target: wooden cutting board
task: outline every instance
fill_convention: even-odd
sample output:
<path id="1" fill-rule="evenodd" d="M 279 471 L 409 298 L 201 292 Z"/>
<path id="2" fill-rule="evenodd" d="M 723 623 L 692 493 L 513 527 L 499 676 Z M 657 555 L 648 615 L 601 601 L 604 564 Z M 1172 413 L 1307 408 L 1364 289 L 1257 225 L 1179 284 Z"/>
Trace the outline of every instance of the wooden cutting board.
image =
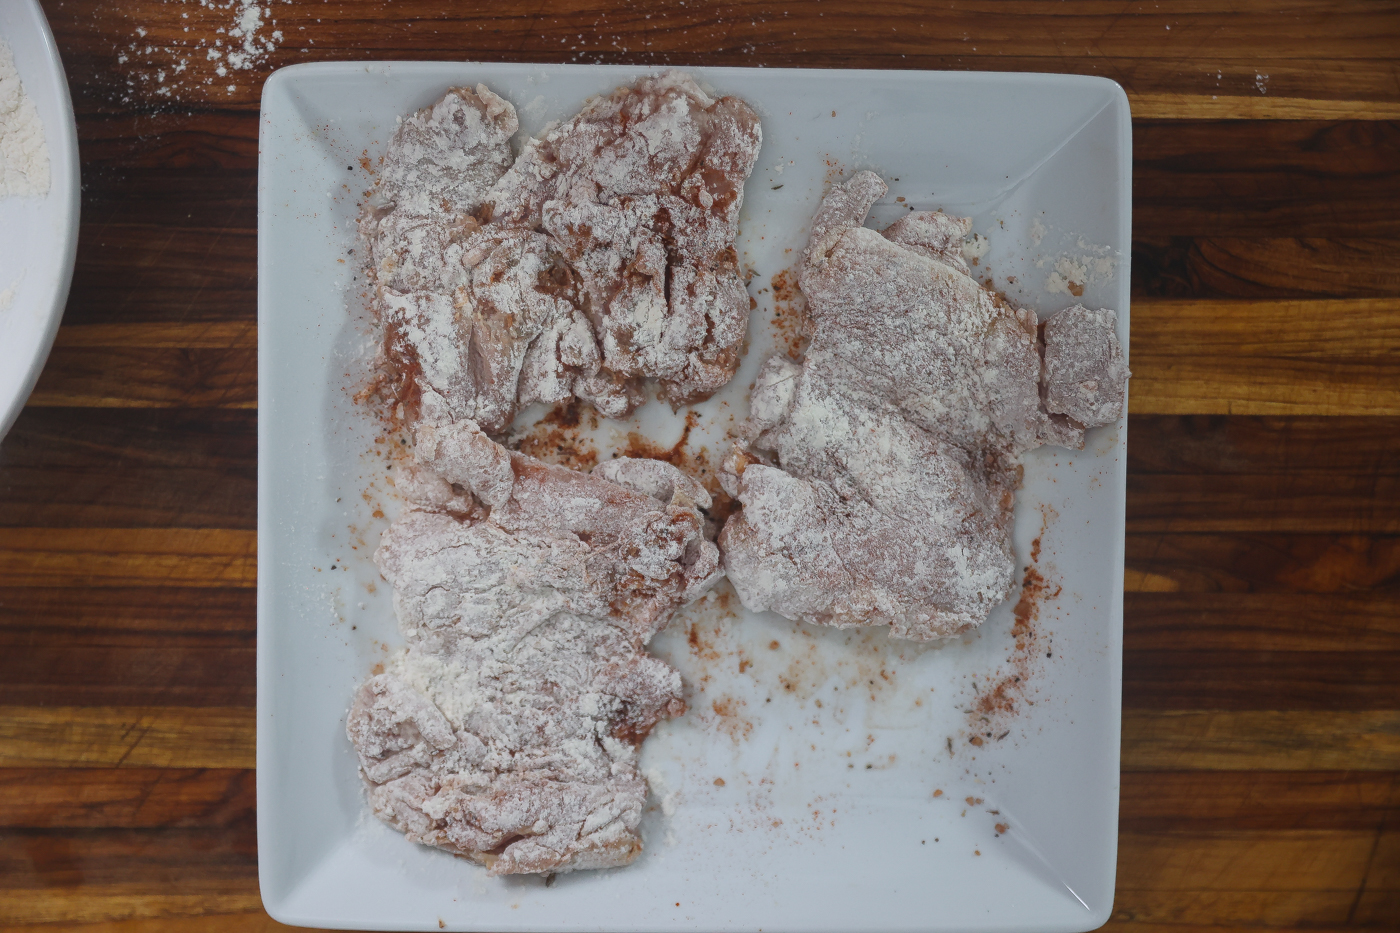
<path id="1" fill-rule="evenodd" d="M 64 325 L 41 381 L 0 454 L 0 931 L 48 923 L 97 931 L 260 930 L 277 927 L 259 907 L 254 820 L 256 361 L 256 162 L 260 85 L 277 66 L 332 59 L 456 59 L 1080 72 L 1117 79 L 1134 105 L 1133 379 L 1130 423 L 1122 817 L 1115 931 L 1400 928 L 1400 3 L 750 2 L 539 0 L 475 5 L 420 1 L 271 0 L 257 17 L 250 1 L 45 0 L 78 110 L 85 194 L 78 263 Z"/>

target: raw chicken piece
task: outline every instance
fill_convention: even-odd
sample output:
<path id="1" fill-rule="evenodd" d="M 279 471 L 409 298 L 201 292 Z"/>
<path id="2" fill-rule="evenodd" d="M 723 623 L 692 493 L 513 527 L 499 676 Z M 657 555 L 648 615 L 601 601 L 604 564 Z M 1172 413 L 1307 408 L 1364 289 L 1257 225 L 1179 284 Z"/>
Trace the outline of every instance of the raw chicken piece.
<path id="1" fill-rule="evenodd" d="M 440 103 L 404 122 L 389 148 L 384 176 L 362 222 L 362 235 L 378 287 L 378 310 L 385 329 L 387 387 L 407 420 L 438 425 L 469 417 L 492 435 L 505 431 L 519 407 L 538 401 L 552 403 L 579 396 L 608 416 L 623 416 L 641 403 L 643 379 L 657 378 L 666 397 L 679 404 L 708 397 L 735 373 L 750 306 L 733 247 L 745 183 L 761 144 L 758 118 L 741 99 L 709 97 L 689 76 L 675 72 L 641 81 L 589 102 L 577 116 L 528 142 L 510 170 L 509 138 L 519 127 L 512 107 L 486 90 L 450 92 Z"/>
<path id="2" fill-rule="evenodd" d="M 727 572 L 746 607 L 815 623 L 842 626 L 888 624 L 897 638 L 930 639 L 952 635 L 981 623 L 1016 585 L 1010 531 L 1021 453 L 1046 442 L 1082 447 L 1085 428 L 1119 419 L 1128 374 L 1114 330 L 1115 312 L 1071 309 L 1045 323 L 1042 346 L 1035 313 L 1013 308 L 971 280 L 960 250 L 969 223 L 937 213 L 912 213 L 881 233 L 861 226 L 870 207 L 887 189 L 878 176 L 864 171 L 831 191 L 815 215 L 800 277 L 813 335 L 806 359 L 800 366 L 777 356 L 766 363 L 752 393 L 747 448 L 736 445 L 720 477 L 744 508 L 728 520 L 719 538 Z"/>
<path id="3" fill-rule="evenodd" d="M 404 485 L 418 503 L 385 532 L 375 558 L 394 589 L 394 605 L 409 647 L 359 690 L 347 721 L 374 811 L 414 841 L 440 847 L 489 866 L 492 873 L 557 872 L 628 864 L 641 850 L 636 831 L 648 790 L 637 764 L 638 746 L 659 720 L 684 713 L 679 673 L 646 653 L 645 646 L 677 607 L 700 596 L 718 577 L 718 550 L 702 535 L 709 494 L 667 463 L 618 459 L 587 475 L 543 463 L 494 444 L 473 422 L 465 421 L 439 427 L 418 426 L 415 441 L 416 472 Z"/>

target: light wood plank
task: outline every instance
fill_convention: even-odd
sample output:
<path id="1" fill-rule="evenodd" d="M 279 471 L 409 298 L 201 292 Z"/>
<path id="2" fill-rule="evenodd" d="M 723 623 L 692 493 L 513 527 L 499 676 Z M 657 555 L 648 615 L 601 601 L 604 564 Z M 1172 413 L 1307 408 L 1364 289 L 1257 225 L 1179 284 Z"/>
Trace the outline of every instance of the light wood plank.
<path id="1" fill-rule="evenodd" d="M 1400 770 L 1400 711 L 1176 711 L 1124 710 L 1121 763 L 1124 771 L 1181 770 L 1336 770 L 1387 771 Z"/>
<path id="2" fill-rule="evenodd" d="M 255 710 L 243 708 L 135 707 L 26 707 L 0 706 L 0 767 L 75 767 L 254 768 L 256 741 Z"/>
<path id="3" fill-rule="evenodd" d="M 1400 365 L 1395 349 L 1400 341 L 1400 297 L 1302 300 L 1198 300 L 1140 299 L 1133 304 L 1132 347 L 1148 355 L 1189 357 L 1230 354 L 1261 358 L 1280 357 L 1303 360 L 1372 359 Z"/>
<path id="4" fill-rule="evenodd" d="M 199 913 L 197 922 L 192 922 L 189 916 L 179 915 L 118 920 L 107 920 L 85 923 L 66 922 L 64 929 L 73 933 L 281 933 L 295 933 L 306 928 L 285 926 L 270 918 L 260 905 L 256 908 L 234 913 Z M 0 933 L 38 933 L 32 925 L 0 925 Z"/>
<path id="5" fill-rule="evenodd" d="M 68 325 L 60 327 L 54 345 L 59 348 L 128 347 L 171 348 L 230 348 L 257 349 L 257 324 L 252 321 L 233 321 L 155 322 Z"/>
<path id="6" fill-rule="evenodd" d="M 1139 299 L 1134 306 L 1131 342 L 1133 378 L 1130 388 L 1130 412 L 1136 415 L 1400 415 L 1400 297 L 1320 300 L 1195 300 Z M 256 408 L 256 327 L 248 322 L 79 325 L 64 329 L 49 366 L 29 402 L 35 406 Z"/>
<path id="7" fill-rule="evenodd" d="M 1130 410 L 1133 414 L 1334 415 L 1400 415 L 1400 298 L 1303 301 L 1195 301 L 1142 300 L 1133 305 Z"/>
<path id="8" fill-rule="evenodd" d="M 249 587 L 256 585 L 256 532 L 248 530 L 208 529 L 0 528 L 0 587 L 178 586 Z"/>
<path id="9" fill-rule="evenodd" d="M 169 893 L 158 890 L 159 885 L 127 884 L 84 884 L 76 888 L 13 889 L 4 891 L 0 899 L 0 922 L 15 924 L 66 924 L 151 918 L 198 917 L 213 914 L 260 911 L 262 904 L 256 881 L 236 881 L 225 884 L 226 890 L 203 891 L 195 893 Z M 254 930 L 280 928 L 276 926 L 252 926 Z M 249 927 L 237 926 L 228 929 L 243 930 Z M 192 929 L 186 920 L 183 929 Z"/>
<path id="10" fill-rule="evenodd" d="M 1126 710 L 1123 717 L 1122 769 L 1128 771 L 1215 769 L 1220 770 L 1331 770 L 1400 771 L 1400 711 L 1178 711 Z M 0 707 L 0 767 L 114 767 L 253 768 L 255 711 L 241 708 L 160 708 Z"/>
<path id="11" fill-rule="evenodd" d="M 1133 119 L 1145 120 L 1400 120 L 1400 101 L 1323 100 L 1294 97 L 1184 94 L 1156 92 L 1128 92 Z"/>
<path id="12" fill-rule="evenodd" d="M 257 406 L 257 349 L 249 347 L 221 348 L 149 346 L 77 346 L 54 348 L 27 405 L 45 407 L 126 408 L 218 408 L 251 409 Z"/>

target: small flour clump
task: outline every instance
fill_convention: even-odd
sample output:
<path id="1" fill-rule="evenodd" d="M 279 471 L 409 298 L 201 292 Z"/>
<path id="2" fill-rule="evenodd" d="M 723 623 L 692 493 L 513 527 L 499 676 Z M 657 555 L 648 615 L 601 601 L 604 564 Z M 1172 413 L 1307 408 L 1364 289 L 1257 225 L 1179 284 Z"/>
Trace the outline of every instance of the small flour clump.
<path id="1" fill-rule="evenodd" d="M 1086 285 L 1096 285 L 1106 283 L 1112 279 L 1115 271 L 1116 260 L 1108 256 L 1083 255 L 1078 257 L 1064 256 L 1058 257 L 1052 270 L 1047 277 L 1044 289 L 1053 294 L 1063 294 L 1078 297 L 1082 296 Z"/>
<path id="2" fill-rule="evenodd" d="M 42 124 L 33 101 L 25 92 L 8 45 L 0 38 L 0 198 L 12 196 L 41 196 L 47 194 L 50 184 L 49 157 Z"/>

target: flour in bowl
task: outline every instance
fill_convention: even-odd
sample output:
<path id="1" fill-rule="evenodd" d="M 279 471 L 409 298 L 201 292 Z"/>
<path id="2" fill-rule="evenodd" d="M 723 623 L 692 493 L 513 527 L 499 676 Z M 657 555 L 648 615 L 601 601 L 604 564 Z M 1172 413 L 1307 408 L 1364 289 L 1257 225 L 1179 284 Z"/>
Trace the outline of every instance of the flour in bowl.
<path id="1" fill-rule="evenodd" d="M 47 194 L 50 184 L 49 157 L 42 124 L 33 101 L 26 93 L 14 63 L 12 52 L 4 40 L 0 38 L 0 198 L 15 196 L 41 196 Z"/>

